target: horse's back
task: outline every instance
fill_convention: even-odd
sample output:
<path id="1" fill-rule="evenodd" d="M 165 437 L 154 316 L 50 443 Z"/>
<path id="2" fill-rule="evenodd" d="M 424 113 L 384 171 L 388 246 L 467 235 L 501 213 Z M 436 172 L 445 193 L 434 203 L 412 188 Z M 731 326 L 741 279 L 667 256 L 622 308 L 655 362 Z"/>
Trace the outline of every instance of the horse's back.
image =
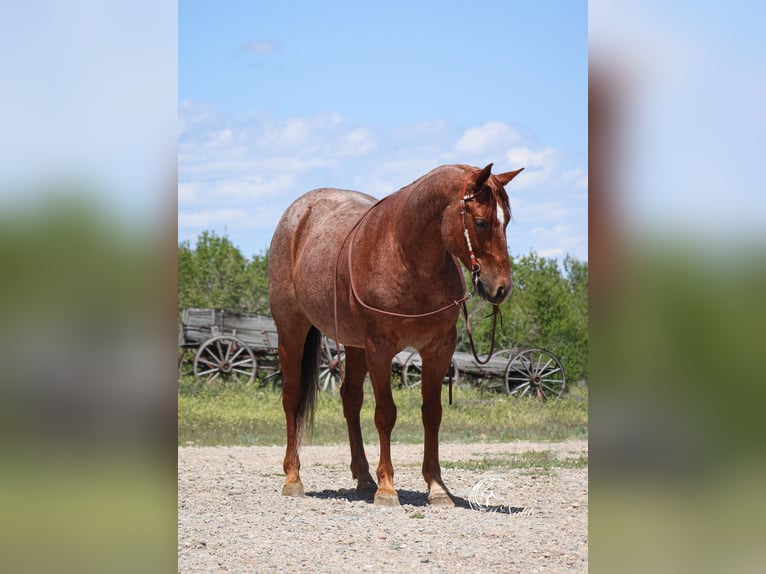
<path id="1" fill-rule="evenodd" d="M 278 223 L 270 248 L 270 254 L 291 255 L 288 259 L 292 261 L 302 246 L 313 246 L 318 243 L 323 244 L 333 244 L 341 242 L 350 229 L 367 209 L 376 201 L 373 197 L 356 191 L 327 188 L 311 190 L 300 197 L 289 206 Z M 277 263 L 287 263 L 282 257 L 277 257 Z M 289 252 L 284 252 L 284 248 L 289 248 Z"/>

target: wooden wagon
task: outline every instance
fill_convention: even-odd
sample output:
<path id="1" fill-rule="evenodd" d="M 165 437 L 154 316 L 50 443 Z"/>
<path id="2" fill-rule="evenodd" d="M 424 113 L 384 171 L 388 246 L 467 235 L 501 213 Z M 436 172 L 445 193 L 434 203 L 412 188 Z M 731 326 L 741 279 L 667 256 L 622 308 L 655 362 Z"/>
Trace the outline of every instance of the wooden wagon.
<path id="1" fill-rule="evenodd" d="M 281 376 L 279 365 L 277 332 L 273 320 L 269 317 L 220 309 L 202 308 L 188 308 L 183 310 L 179 330 L 179 347 L 182 351 L 179 358 L 179 368 L 186 362 L 189 353 L 193 351 L 193 356 L 190 362 L 195 377 L 211 382 L 220 380 L 241 383 L 249 383 L 259 374 L 262 379 L 276 382 Z M 335 388 L 339 385 L 340 377 L 337 352 L 334 343 L 323 337 L 321 355 L 320 383 L 323 389 Z"/>
<path id="2" fill-rule="evenodd" d="M 250 383 L 260 371 L 261 379 L 277 381 L 281 375 L 279 367 L 277 331 L 273 320 L 268 317 L 219 309 L 188 308 L 183 311 L 179 332 L 179 346 L 182 350 L 179 360 L 179 368 L 190 351 L 194 351 L 192 362 L 194 377 L 212 382 L 217 380 Z M 469 353 L 455 352 L 446 378 L 451 374 L 454 383 L 461 381 L 485 388 L 504 388 L 511 396 L 536 396 L 542 399 L 558 397 L 564 392 L 566 382 L 564 370 L 558 357 L 546 349 L 535 348 L 519 350 L 502 350 L 495 353 L 488 363 L 481 365 Z M 324 390 L 336 390 L 340 384 L 339 362 L 343 360 L 343 347 L 338 354 L 335 342 L 323 336 L 320 359 L 320 387 Z M 416 350 L 408 349 L 397 354 L 392 361 L 392 371 L 399 376 L 403 385 L 410 387 L 419 385 L 422 361 Z"/>
<path id="3" fill-rule="evenodd" d="M 472 386 L 479 386 L 483 388 L 504 388 L 510 396 L 534 396 L 544 400 L 559 397 L 563 394 L 566 383 L 565 373 L 559 358 L 549 351 L 541 348 L 509 349 L 497 351 L 487 363 L 481 365 L 471 353 L 457 352 L 453 354 L 449 372 L 445 375 L 445 379 L 452 377 L 454 383 L 467 380 Z M 396 354 L 392 367 L 400 376 L 403 386 L 412 387 L 420 384 L 422 361 L 418 351 L 409 349 Z"/>

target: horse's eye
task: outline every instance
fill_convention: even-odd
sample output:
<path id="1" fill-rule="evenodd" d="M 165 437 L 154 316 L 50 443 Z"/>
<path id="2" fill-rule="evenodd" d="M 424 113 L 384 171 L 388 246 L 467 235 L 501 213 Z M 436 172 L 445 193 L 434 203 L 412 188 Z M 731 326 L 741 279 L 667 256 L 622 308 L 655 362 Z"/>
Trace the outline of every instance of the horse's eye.
<path id="1" fill-rule="evenodd" d="M 487 228 L 488 224 L 486 220 L 482 219 L 474 219 L 474 223 L 477 229 L 483 229 Z"/>

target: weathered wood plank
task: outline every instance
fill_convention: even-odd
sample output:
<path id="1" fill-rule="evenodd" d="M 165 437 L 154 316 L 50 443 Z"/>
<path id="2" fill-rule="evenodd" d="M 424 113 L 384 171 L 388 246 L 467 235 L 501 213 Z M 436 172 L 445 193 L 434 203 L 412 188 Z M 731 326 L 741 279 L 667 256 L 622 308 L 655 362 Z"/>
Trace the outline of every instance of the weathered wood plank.
<path id="1" fill-rule="evenodd" d="M 181 346 L 191 346 L 201 344 L 217 334 L 235 335 L 255 351 L 266 352 L 276 352 L 278 343 L 276 328 L 273 320 L 267 317 L 223 310 L 187 308 L 183 311 L 181 329 L 179 340 Z"/>

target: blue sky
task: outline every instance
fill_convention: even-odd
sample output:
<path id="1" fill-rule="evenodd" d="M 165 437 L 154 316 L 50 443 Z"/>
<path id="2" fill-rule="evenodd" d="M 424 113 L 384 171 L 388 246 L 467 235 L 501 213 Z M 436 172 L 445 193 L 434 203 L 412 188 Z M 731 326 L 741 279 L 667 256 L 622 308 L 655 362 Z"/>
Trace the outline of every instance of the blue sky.
<path id="1" fill-rule="evenodd" d="M 179 240 L 194 240 L 203 229 L 227 234 L 248 257 L 267 248 L 277 220 L 290 202 L 309 189 L 326 186 L 361 190 L 382 198 L 439 165 L 448 163 L 495 164 L 495 173 L 523 167 L 527 169 L 509 185 L 513 217 L 508 229 L 509 248 L 516 256 L 533 250 L 544 256 L 562 258 L 566 253 L 587 261 L 587 3 L 582 1 L 534 2 L 389 2 L 377 4 L 342 2 L 183 2 L 179 4 L 179 200 Z"/>

